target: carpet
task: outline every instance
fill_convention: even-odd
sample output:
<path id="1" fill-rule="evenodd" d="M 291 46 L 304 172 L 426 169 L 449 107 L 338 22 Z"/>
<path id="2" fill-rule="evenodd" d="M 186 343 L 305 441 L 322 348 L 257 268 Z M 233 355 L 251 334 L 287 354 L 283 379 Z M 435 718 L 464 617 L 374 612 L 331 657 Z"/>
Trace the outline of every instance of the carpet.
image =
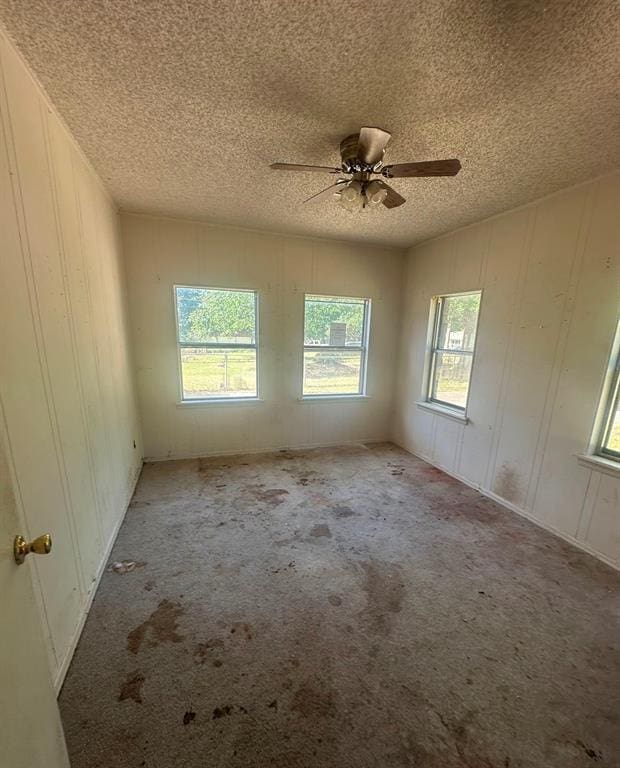
<path id="1" fill-rule="evenodd" d="M 97 593 L 59 699 L 73 768 L 478 768 L 596 768 L 620 766 L 619 573 L 393 445 L 383 444 L 146 464 Z"/>

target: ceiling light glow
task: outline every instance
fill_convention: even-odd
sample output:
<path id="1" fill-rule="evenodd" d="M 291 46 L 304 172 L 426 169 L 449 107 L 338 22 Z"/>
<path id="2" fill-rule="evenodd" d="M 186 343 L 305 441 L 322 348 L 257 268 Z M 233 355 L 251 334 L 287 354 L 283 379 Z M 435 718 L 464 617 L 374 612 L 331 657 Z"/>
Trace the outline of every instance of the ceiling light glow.
<path id="1" fill-rule="evenodd" d="M 365 192 L 366 204 L 372 207 L 376 207 L 383 203 L 383 202 L 387 196 L 387 191 L 383 186 L 380 181 L 375 180 L 370 182 L 367 186 Z"/>
<path id="2" fill-rule="evenodd" d="M 362 193 L 362 187 L 359 181 L 352 181 L 343 188 L 339 197 L 339 204 L 348 211 L 355 211 L 360 209 L 363 207 L 365 199 Z"/>

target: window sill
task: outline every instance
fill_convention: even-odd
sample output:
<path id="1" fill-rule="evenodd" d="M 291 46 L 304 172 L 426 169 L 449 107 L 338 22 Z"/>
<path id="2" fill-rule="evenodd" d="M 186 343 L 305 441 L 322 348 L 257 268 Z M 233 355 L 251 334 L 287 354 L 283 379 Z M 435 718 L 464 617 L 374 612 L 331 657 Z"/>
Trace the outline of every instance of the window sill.
<path id="1" fill-rule="evenodd" d="M 185 400 L 181 401 L 176 404 L 176 408 L 207 406 L 219 406 L 223 405 L 236 406 L 244 406 L 256 404 L 264 402 L 263 398 L 253 397 L 249 397 L 247 398 L 230 398 Z"/>
<path id="2" fill-rule="evenodd" d="M 470 423 L 466 413 L 458 411 L 454 409 L 431 402 L 427 401 L 418 401 L 416 403 L 417 407 L 442 415 L 465 424 Z"/>
<path id="3" fill-rule="evenodd" d="M 314 403 L 321 402 L 340 402 L 345 401 L 366 400 L 371 399 L 369 395 L 352 394 L 348 395 L 344 394 L 345 395 L 309 395 L 298 398 L 298 402 L 303 402 L 301 403 L 310 402 Z"/>
<path id="4" fill-rule="evenodd" d="M 610 475 L 614 477 L 620 477 L 620 462 L 605 458 L 601 456 L 592 454 L 576 454 L 576 457 L 579 464 L 587 468 Z"/>

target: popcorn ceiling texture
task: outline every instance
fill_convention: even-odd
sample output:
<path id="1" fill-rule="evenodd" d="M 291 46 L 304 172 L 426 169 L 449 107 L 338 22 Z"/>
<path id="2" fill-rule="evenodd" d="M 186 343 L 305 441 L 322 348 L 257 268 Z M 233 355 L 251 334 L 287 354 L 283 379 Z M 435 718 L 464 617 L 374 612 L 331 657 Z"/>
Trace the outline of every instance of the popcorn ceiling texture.
<path id="1" fill-rule="evenodd" d="M 262 229 L 406 246 L 607 172 L 620 165 L 618 82 L 619 15 L 616 0 L 530 0 L 359 2 L 265 0 L 145 2 L 141 0 L 0 0 L 0 18 L 123 210 L 191 217 Z M 273 161 L 337 165 L 339 140 L 363 125 L 380 125 L 394 134 L 386 159 L 391 162 L 459 157 L 464 168 L 455 179 L 396 179 L 392 185 L 409 199 L 405 206 L 395 209 L 346 213 L 329 200 L 301 207 L 301 201 L 335 180 L 327 175 L 277 173 L 267 167 Z"/>

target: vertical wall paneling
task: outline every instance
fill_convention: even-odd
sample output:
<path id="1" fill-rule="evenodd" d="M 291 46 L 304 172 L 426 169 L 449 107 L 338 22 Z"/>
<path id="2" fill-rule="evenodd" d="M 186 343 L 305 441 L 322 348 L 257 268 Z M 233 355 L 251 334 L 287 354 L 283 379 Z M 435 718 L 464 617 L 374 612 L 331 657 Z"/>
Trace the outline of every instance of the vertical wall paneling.
<path id="1" fill-rule="evenodd" d="M 61 683 L 114 536 L 121 521 L 141 464 L 141 447 L 128 343 L 117 209 L 12 45 L 0 32 L 0 113 L 1 119 L 0 210 L 3 238 L 0 272 L 1 361 L 0 398 L 6 419 L 8 444 L 18 500 L 30 537 L 50 531 L 54 543 L 51 555 L 34 561 L 39 602 L 47 635 L 50 664 L 57 686 Z"/>
<path id="2" fill-rule="evenodd" d="M 395 439 L 403 446 L 614 565 L 620 565 L 620 477 L 579 465 L 576 457 L 588 444 L 620 308 L 620 259 L 618 255 L 620 176 L 617 172 L 411 249 L 407 258 L 394 430 Z M 469 423 L 462 424 L 415 406 L 422 392 L 428 309 L 433 294 L 481 289 L 483 294 L 468 408 Z"/>
<path id="3" fill-rule="evenodd" d="M 125 214 L 121 216 L 138 386 L 146 456 L 152 459 L 390 439 L 403 255 L 398 251 L 334 241 L 286 236 L 228 228 L 184 220 Z M 180 405 L 173 293 L 173 284 L 257 289 L 259 297 L 259 402 L 239 404 Z M 366 297 L 372 300 L 368 374 L 368 398 L 361 399 L 301 402 L 304 292 Z"/>

